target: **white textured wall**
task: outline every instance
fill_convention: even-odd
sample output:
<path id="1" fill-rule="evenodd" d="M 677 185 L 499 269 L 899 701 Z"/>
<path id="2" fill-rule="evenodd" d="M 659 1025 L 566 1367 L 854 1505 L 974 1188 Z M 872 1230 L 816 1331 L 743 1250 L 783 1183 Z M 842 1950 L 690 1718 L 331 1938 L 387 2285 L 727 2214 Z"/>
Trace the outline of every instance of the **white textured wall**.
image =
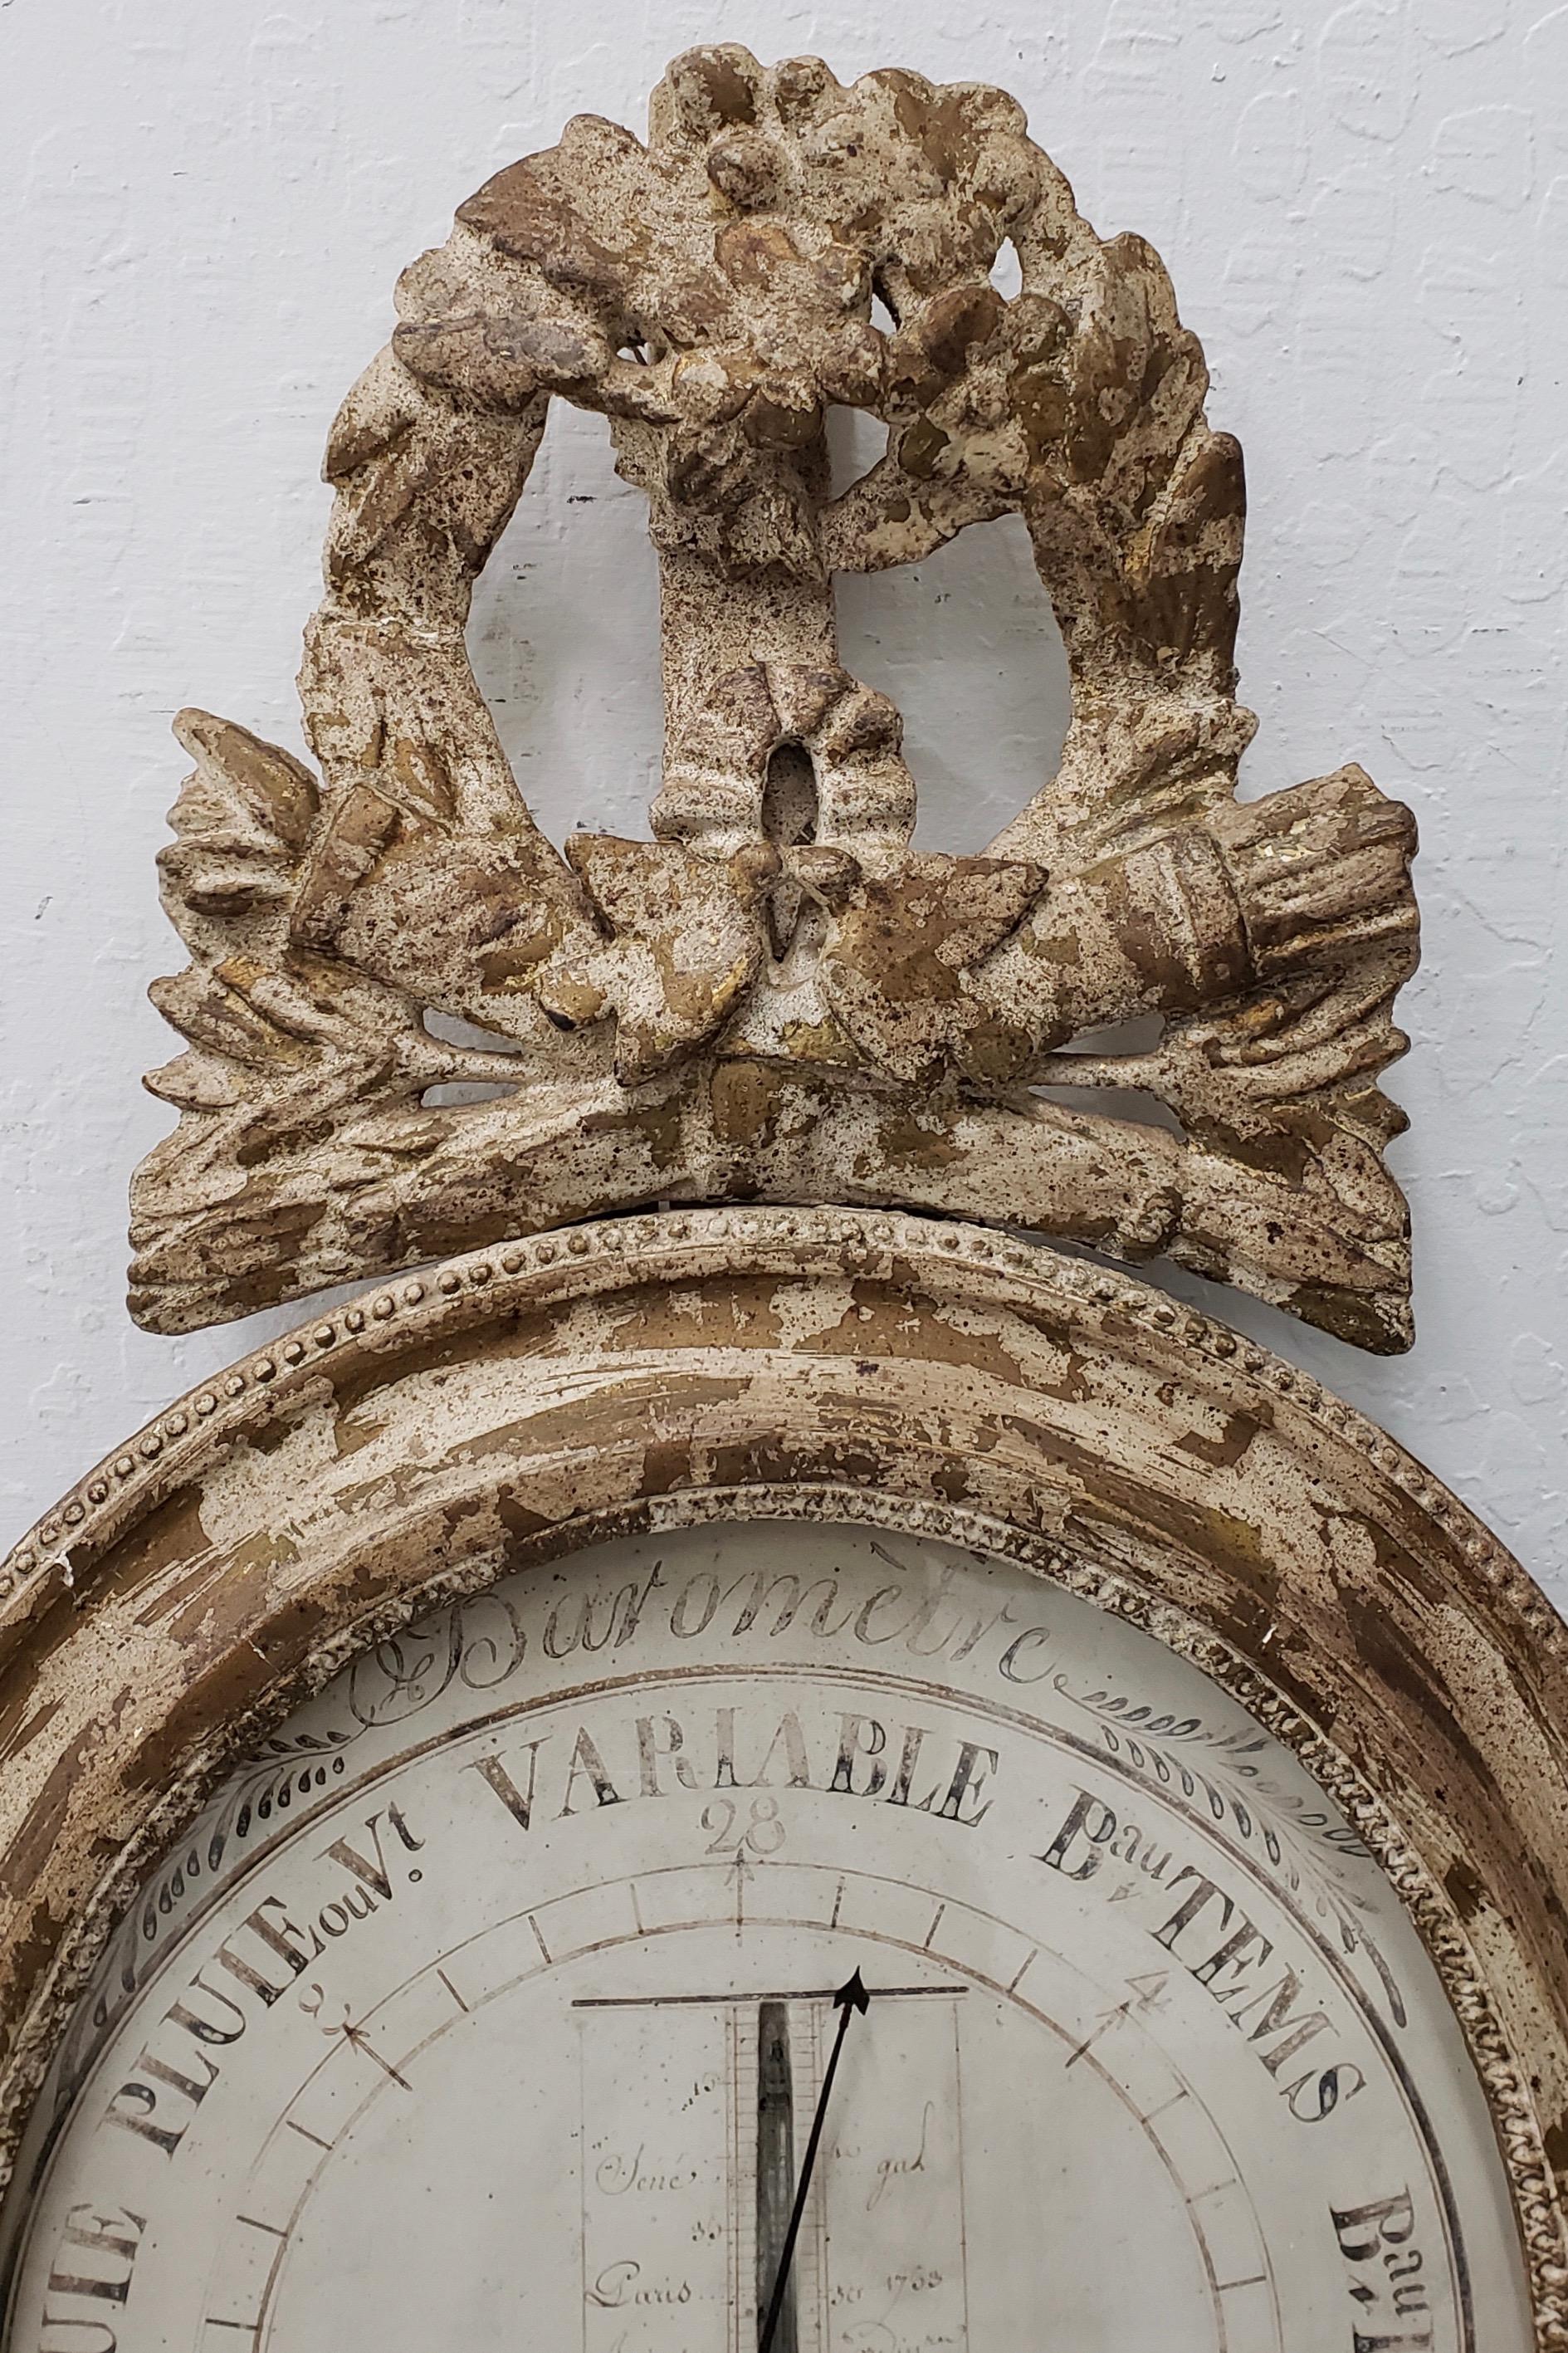
<path id="1" fill-rule="evenodd" d="M 2 573 L 6 822 L 0 883 L 5 1011 L 0 1189 L 6 1255 L 0 1535 L 10 1535 L 159 1403 L 257 1338 L 259 1323 L 174 1343 L 137 1335 L 121 1306 L 125 1178 L 169 1115 L 135 1082 L 173 1049 L 142 992 L 179 960 L 156 903 L 153 860 L 182 767 L 168 718 L 192 701 L 297 745 L 291 681 L 327 508 L 318 456 L 337 398 L 387 332 L 394 277 L 483 177 L 589 108 L 637 123 L 665 58 L 699 38 L 742 38 L 767 58 L 816 50 L 844 77 L 885 62 L 1009 86 L 1102 232 L 1136 227 L 1163 251 L 1215 371 L 1209 414 L 1246 444 L 1253 503 L 1242 646 L 1243 692 L 1263 717 L 1248 788 L 1274 788 L 1356 757 L 1419 812 L 1426 962 L 1403 1003 L 1415 1050 L 1391 1080 L 1415 1124 L 1394 1152 L 1417 1219 L 1419 1345 L 1406 1361 L 1375 1362 L 1224 1293 L 1206 1302 L 1314 1370 L 1411 1443 L 1568 1600 L 1568 947 L 1563 921 L 1563 596 L 1568 570 L 1568 10 L 1529 0 L 843 0 L 820 7 L 587 0 L 0 0 L 0 200 L 8 527 Z M 482 594 L 475 637 L 530 798 L 558 837 L 576 818 L 637 830 L 658 744 L 651 574 L 637 498 L 614 480 L 591 426 L 565 418 Z M 976 845 L 1020 798 L 1059 726 L 1059 649 L 1047 647 L 1027 556 L 1005 524 L 846 598 L 850 664 L 904 700 L 929 839 Z"/>

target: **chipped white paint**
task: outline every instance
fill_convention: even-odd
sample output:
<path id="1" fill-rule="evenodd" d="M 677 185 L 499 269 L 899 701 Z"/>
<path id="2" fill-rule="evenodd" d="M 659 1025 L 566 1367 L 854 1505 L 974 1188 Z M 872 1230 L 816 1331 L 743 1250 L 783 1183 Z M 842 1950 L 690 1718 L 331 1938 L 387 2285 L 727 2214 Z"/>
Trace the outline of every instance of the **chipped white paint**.
<path id="1" fill-rule="evenodd" d="M 338 0 L 338 5 L 127 8 L 99 0 L 15 0 L 0 10 L 13 322 L 22 322 L 9 432 L 19 536 L 5 589 L 15 784 L 3 904 L 11 1035 L 1 1172 L 14 1263 L 5 1339 L 8 1525 L 19 1526 L 144 1413 L 237 1349 L 248 1331 L 170 1343 L 135 1335 L 119 1310 L 124 1177 L 166 1117 L 130 1080 L 164 1050 L 142 984 L 180 961 L 155 904 L 152 860 L 183 765 L 166 720 L 190 699 L 297 742 L 288 689 L 327 502 L 315 478 L 324 422 L 384 330 L 393 277 L 488 168 L 547 142 L 578 106 L 632 119 L 667 56 L 688 39 L 738 37 L 766 56 L 817 48 L 845 75 L 896 57 L 936 77 L 987 76 L 1017 91 L 1100 230 L 1139 227 L 1165 253 L 1216 375 L 1210 413 L 1247 447 L 1252 514 L 1241 656 L 1245 693 L 1264 721 L 1247 774 L 1258 791 L 1358 756 L 1422 819 L 1426 963 L 1400 1008 L 1417 1050 L 1391 1082 L 1416 1124 L 1393 1154 L 1416 1214 L 1418 1346 L 1406 1361 L 1376 1364 L 1234 1298 L 1225 1310 L 1365 1407 L 1465 1493 L 1540 1574 L 1564 1576 L 1563 1463 L 1568 1457 L 1568 1092 L 1561 892 L 1565 457 L 1559 445 L 1568 250 L 1568 14 L 1500 0 L 1366 0 L 1305 10 L 1258 0 L 1076 0 L 1048 12 L 905 6 L 609 8 L 590 22 L 498 0 Z M 653 582 L 639 499 L 615 482 L 593 426 L 563 418 L 479 608 L 479 662 L 532 805 L 557 839 L 574 822 L 639 831 L 659 746 Z M 903 703 L 932 844 L 976 848 L 1037 781 L 1038 747 L 1060 737 L 1060 658 L 1040 659 L 1041 607 L 1021 543 L 998 561 L 999 525 L 844 600 L 851 666 Z"/>

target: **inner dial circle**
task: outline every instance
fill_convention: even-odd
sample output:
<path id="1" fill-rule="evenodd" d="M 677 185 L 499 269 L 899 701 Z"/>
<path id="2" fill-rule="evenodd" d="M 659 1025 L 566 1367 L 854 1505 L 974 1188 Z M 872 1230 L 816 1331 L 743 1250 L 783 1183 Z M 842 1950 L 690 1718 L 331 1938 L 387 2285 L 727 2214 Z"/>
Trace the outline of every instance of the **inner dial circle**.
<path id="1" fill-rule="evenodd" d="M 335 2353 L 360 2337 L 392 2353 L 521 2341 L 592 2353 L 755 2353 L 799 2207 L 772 2353 L 1035 2353 L 1043 2340 L 1082 2353 L 1321 2353 L 1363 2345 L 1521 2353 L 1532 2343 L 1518 2243 L 1488 2112 L 1435 1970 L 1379 1870 L 1293 1757 L 1194 1669 L 1133 1629 L 1013 1567 L 900 1535 L 754 1522 L 619 1542 L 459 1602 L 356 1662 L 231 1780 L 120 1931 L 60 2052 L 5 2210 L 8 2348 L 45 2353 Z M 811 2133 L 838 2040 L 843 2042 L 815 2166 Z M 858 1969 L 871 1997 L 864 2014 L 833 1998 Z"/>
<path id="2" fill-rule="evenodd" d="M 511 2256 L 519 2223 L 582 2240 L 581 2274 L 540 2280 L 528 2311 L 543 2341 L 603 2347 L 669 2341 L 668 2327 L 634 2327 L 648 2308 L 681 2315 L 686 2344 L 731 2345 L 757 2272 L 762 2049 L 781 2030 L 788 2057 L 793 2144 L 802 2145 L 820 2088 L 833 1984 L 847 1975 L 852 1942 L 878 2000 L 878 2031 L 855 2044 L 839 2084 L 845 2104 L 795 2261 L 795 2342 L 814 2346 L 903 2343 L 1005 2342 L 1023 2168 L 1035 2295 L 1063 2322 L 1123 2334 L 1142 2324 L 1143 2293 L 1132 2276 L 1085 2279 L 1078 2254 L 1097 2220 L 1095 2187 L 1071 2159 L 1075 2146 L 1093 2145 L 1137 2211 L 1178 2317 L 1166 2337 L 1173 2353 L 1215 2344 L 1279 2344 L 1262 2234 L 1217 2127 L 1179 2082 L 1150 2118 L 1140 2105 L 1160 2062 L 1148 2051 L 1084 2048 L 1020 1990 L 1010 1998 L 869 1931 L 834 1934 L 819 1923 L 834 1900 L 868 1920 L 886 1900 L 885 1883 L 833 1872 L 814 1891 L 818 1919 L 748 1919 L 738 1969 L 729 1922 L 660 1922 L 661 1950 L 605 1966 L 605 1946 L 552 1966 L 526 1949 L 527 1922 L 497 1934 L 522 1967 L 476 2030 L 454 1977 L 443 1974 L 452 2011 L 370 2089 L 329 2153 L 298 2132 L 268 2152 L 280 2197 L 259 2312 L 262 2343 L 341 2345 L 351 2324 L 395 2342 L 439 2341 L 449 2287 L 428 2269 L 430 2231 L 491 2284 L 475 2325 L 500 2329 L 516 2322 Z M 567 2182 L 546 2139 L 513 2129 L 497 2147 L 491 2200 L 476 2212 L 470 2184 L 409 2161 L 415 2148 L 461 2148 L 473 2117 L 492 2105 L 500 2050 L 528 2082 L 541 2042 L 577 2056 L 579 2179 Z M 258 2216 L 238 2222 L 215 2268 L 225 2300 L 253 2306 Z M 390 2185 L 374 2264 L 342 2263 L 369 2180 Z M 1066 2069 L 1057 2100 L 1016 2100 L 1018 2087 Z M 1041 2023 L 1066 2050 L 1040 2044 Z M 1227 2279 L 1241 2253 L 1254 2267 Z"/>

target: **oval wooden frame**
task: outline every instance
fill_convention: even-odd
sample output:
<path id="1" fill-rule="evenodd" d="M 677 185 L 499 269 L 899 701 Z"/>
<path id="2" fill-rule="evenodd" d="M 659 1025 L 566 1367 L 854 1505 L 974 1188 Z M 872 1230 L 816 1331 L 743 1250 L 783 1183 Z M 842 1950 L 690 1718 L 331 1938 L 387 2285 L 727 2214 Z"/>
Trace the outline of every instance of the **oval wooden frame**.
<path id="1" fill-rule="evenodd" d="M 336 1310 L 186 1397 L 81 1483 L 0 1569 L 0 2148 L 9 2154 L 74 1996 L 138 1881 L 228 1767 L 311 1688 L 424 1604 L 616 1532 L 723 1515 L 865 1519 L 1007 1556 L 1136 1620 L 1225 1683 L 1297 1751 L 1378 1855 L 1432 1951 L 1469 2042 L 1496 2123 L 1531 2274 L 1539 2348 L 1568 2346 L 1568 2257 L 1559 2168 L 1568 2160 L 1568 1633 L 1523 1570 L 1456 1499 L 1383 1433 L 1289 1365 L 1128 1277 L 977 1229 L 905 1217 L 764 1208 L 631 1217 L 474 1254 Z"/>

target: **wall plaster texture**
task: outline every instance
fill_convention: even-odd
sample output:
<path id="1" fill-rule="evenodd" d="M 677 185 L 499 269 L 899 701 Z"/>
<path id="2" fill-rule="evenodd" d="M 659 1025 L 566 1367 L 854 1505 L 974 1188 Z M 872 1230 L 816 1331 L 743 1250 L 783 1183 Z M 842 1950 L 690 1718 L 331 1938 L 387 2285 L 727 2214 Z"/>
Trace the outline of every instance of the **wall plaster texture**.
<path id="1" fill-rule="evenodd" d="M 1564 923 L 1564 596 L 1568 583 L 1568 10 L 1531 0 L 1019 0 L 952 13 L 929 0 L 529 6 L 526 0 L 0 0 L 0 182 L 12 230 L 1 258 L 8 545 L 0 594 L 8 774 L 0 881 L 0 1215 L 7 1303 L 0 1330 L 0 1543 L 161 1403 L 293 1315 L 170 1341 L 135 1332 L 121 1305 L 125 1179 L 170 1117 L 135 1082 L 171 1050 L 143 987 L 183 959 L 157 906 L 153 861 L 184 766 L 167 723 L 193 700 L 298 748 L 292 681 L 329 502 L 317 468 L 337 400 L 389 330 L 393 280 L 484 176 L 590 109 L 641 127 L 646 96 L 669 55 L 698 39 L 742 39 L 765 58 L 816 50 L 844 77 L 889 62 L 1010 88 L 1101 234 L 1136 227 L 1163 254 L 1215 374 L 1208 413 L 1247 448 L 1251 510 L 1240 654 L 1243 696 L 1262 716 L 1243 791 L 1266 791 L 1357 759 L 1419 816 L 1426 961 L 1400 1004 L 1415 1050 L 1387 1081 L 1415 1123 L 1391 1154 L 1415 1215 L 1417 1346 L 1407 1359 L 1374 1362 L 1257 1303 L 1160 1271 L 1155 1277 L 1310 1369 L 1426 1458 L 1568 1605 L 1568 923 Z M 561 409 L 529 492 L 477 597 L 471 638 L 525 793 L 545 827 L 644 832 L 659 745 L 653 567 L 639 495 L 616 480 L 597 422 Z M 928 846 L 975 849 L 1024 799 L 1064 730 L 1065 670 L 1018 524 L 976 529 L 924 565 L 841 586 L 846 661 L 903 705 Z"/>

